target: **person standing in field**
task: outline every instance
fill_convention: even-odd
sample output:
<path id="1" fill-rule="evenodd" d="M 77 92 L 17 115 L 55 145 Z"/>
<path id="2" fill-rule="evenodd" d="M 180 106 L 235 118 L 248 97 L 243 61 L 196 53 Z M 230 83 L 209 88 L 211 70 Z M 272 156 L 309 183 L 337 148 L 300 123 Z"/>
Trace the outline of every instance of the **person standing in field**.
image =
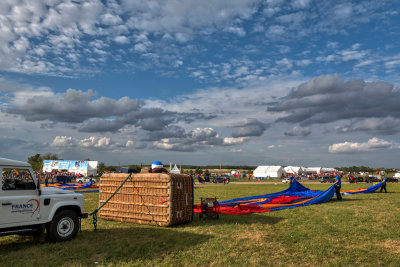
<path id="1" fill-rule="evenodd" d="M 334 185 L 337 198 L 337 200 L 342 200 L 342 197 L 340 192 L 341 186 L 341 179 L 340 175 L 336 175 L 336 177 Z"/>
<path id="2" fill-rule="evenodd" d="M 387 193 L 386 184 L 386 178 L 384 177 L 383 176 L 382 183 L 380 191 L 381 192 L 382 192 L 384 188 L 385 192 L 386 193 Z"/>
<path id="3" fill-rule="evenodd" d="M 293 185 L 292 184 L 294 180 L 294 179 L 291 175 L 289 178 L 289 185 Z"/>

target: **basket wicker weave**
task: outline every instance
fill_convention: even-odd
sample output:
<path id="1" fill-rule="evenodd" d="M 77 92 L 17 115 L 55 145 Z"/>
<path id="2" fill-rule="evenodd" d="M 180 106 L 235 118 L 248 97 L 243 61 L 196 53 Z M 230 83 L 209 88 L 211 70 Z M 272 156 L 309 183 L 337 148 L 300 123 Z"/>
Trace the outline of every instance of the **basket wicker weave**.
<path id="1" fill-rule="evenodd" d="M 163 226 L 169 226 L 184 223 L 191 222 L 193 218 L 193 182 L 191 177 L 187 175 L 175 174 L 151 173 L 132 174 L 132 175 L 118 192 L 99 212 L 100 217 L 107 220 L 111 220 Z M 99 197 L 100 201 L 99 205 L 102 205 L 115 191 L 127 177 L 127 173 L 112 173 L 103 175 L 100 180 L 100 192 Z"/>

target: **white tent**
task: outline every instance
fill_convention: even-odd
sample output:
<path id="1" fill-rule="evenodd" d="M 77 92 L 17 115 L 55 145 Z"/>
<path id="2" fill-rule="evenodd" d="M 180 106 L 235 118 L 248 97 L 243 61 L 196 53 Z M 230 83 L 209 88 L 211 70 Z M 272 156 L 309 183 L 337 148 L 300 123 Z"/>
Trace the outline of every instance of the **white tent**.
<path id="1" fill-rule="evenodd" d="M 87 170 L 87 176 L 96 176 L 97 174 L 98 161 L 88 161 Z"/>
<path id="2" fill-rule="evenodd" d="M 175 163 L 174 168 L 169 172 L 171 173 L 178 174 L 182 173 L 181 172 L 178 168 L 176 164 Z"/>
<path id="3" fill-rule="evenodd" d="M 400 177 L 400 172 L 397 173 L 396 174 L 395 172 L 394 177 L 399 179 Z"/>
<path id="4" fill-rule="evenodd" d="M 288 174 L 298 175 L 302 175 L 304 171 L 302 167 L 294 166 L 288 166 L 284 168 L 285 172 Z"/>
<path id="5" fill-rule="evenodd" d="M 283 167 L 281 166 L 258 166 L 253 172 L 253 176 L 256 178 L 262 178 L 260 179 L 271 178 L 279 178 L 283 177 L 286 173 Z"/>

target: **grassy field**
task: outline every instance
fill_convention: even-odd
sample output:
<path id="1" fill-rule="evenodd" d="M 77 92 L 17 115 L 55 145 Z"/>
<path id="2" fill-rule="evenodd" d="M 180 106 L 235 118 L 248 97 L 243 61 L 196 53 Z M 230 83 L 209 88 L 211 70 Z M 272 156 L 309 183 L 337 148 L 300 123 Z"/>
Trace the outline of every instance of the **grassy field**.
<path id="1" fill-rule="evenodd" d="M 30 238 L 16 236 L 0 237 L 0 266 L 192 266 L 400 266 L 400 184 L 388 184 L 389 193 L 360 194 L 351 196 L 345 196 L 343 201 L 332 200 L 324 204 L 279 211 L 241 216 L 222 215 L 219 220 L 199 220 L 197 215 L 192 223 L 168 228 L 164 228 L 99 220 L 99 231 L 94 233 L 91 219 L 84 220 L 81 234 L 70 242 L 37 244 Z M 195 190 L 195 203 L 199 203 L 200 197 L 217 197 L 221 200 L 275 192 L 285 189 L 287 184 L 258 184 L 200 185 Z M 87 212 L 94 210 L 98 203 L 98 194 L 85 194 Z M 365 184 L 343 184 L 343 190 L 369 186 Z M 330 185 L 308 184 L 309 189 L 326 190 Z"/>

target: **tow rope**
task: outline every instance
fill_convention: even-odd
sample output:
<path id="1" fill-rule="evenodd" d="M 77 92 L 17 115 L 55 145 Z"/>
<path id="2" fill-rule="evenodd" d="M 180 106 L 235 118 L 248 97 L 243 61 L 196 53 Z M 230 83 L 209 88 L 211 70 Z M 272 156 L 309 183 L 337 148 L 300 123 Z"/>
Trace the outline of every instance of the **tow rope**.
<path id="1" fill-rule="evenodd" d="M 130 177 L 131 177 L 132 173 L 129 174 L 129 175 L 116 190 L 100 207 L 96 209 L 88 215 L 91 216 L 92 216 L 94 229 L 94 232 L 97 232 L 97 215 L 98 211 L 102 209 L 114 196 L 123 186 Z"/>

